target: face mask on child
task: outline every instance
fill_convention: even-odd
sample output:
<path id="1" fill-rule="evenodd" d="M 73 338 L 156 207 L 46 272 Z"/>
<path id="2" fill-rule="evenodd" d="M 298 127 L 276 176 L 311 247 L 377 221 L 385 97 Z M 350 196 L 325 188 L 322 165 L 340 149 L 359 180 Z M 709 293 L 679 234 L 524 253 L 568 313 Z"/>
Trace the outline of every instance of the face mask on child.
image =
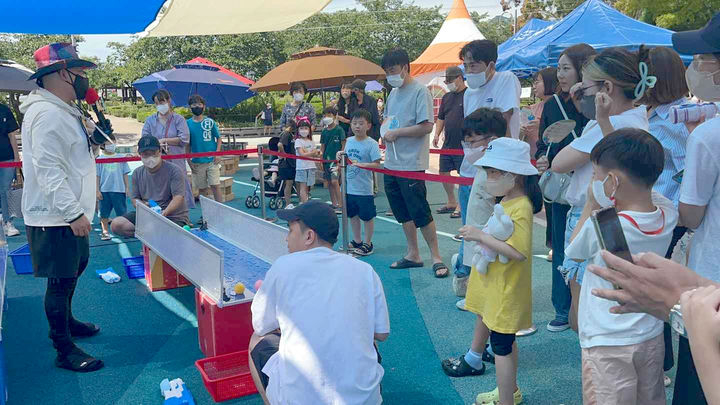
<path id="1" fill-rule="evenodd" d="M 114 144 L 109 143 L 105 145 L 104 150 L 106 154 L 114 154 L 116 150 L 116 145 Z"/>
<path id="2" fill-rule="evenodd" d="M 145 157 L 141 158 L 143 165 L 151 169 L 152 169 L 158 166 L 160 162 L 161 158 L 158 156 L 153 156 L 149 157 Z"/>
<path id="3" fill-rule="evenodd" d="M 307 128 L 302 128 L 298 130 L 298 134 L 302 137 L 306 137 L 310 134 L 310 130 Z"/>
<path id="4" fill-rule="evenodd" d="M 615 205 L 615 201 L 614 197 L 619 185 L 617 178 L 615 176 L 615 188 L 610 197 L 607 196 L 605 192 L 604 185 L 610 177 L 609 173 L 603 181 L 595 180 L 592 183 L 592 193 L 595 200 L 601 208 L 606 208 L 611 207 Z"/>
<path id="5" fill-rule="evenodd" d="M 335 120 L 331 117 L 324 117 L 322 121 L 323 125 L 328 126 L 332 125 L 332 124 L 334 121 Z"/>
<path id="6" fill-rule="evenodd" d="M 485 190 L 490 194 L 497 197 L 505 196 L 515 185 L 515 176 L 509 173 L 505 173 L 504 175 L 497 179 L 492 180 L 488 179 L 485 184 Z"/>

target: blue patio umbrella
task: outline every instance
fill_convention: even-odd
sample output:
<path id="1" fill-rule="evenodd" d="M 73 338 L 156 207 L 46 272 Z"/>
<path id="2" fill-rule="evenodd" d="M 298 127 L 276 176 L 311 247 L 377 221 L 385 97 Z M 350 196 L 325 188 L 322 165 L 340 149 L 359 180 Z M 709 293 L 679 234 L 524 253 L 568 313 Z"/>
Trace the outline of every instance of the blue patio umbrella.
<path id="1" fill-rule="evenodd" d="M 198 94 L 206 100 L 206 106 L 213 107 L 229 108 L 257 94 L 249 90 L 249 86 L 236 78 L 221 72 L 218 68 L 202 64 L 180 64 L 171 69 L 150 74 L 134 82 L 133 86 L 140 92 L 147 103 L 153 103 L 152 96 L 158 89 L 164 89 L 170 92 L 174 106 L 188 106 L 188 98 L 192 95 Z"/>

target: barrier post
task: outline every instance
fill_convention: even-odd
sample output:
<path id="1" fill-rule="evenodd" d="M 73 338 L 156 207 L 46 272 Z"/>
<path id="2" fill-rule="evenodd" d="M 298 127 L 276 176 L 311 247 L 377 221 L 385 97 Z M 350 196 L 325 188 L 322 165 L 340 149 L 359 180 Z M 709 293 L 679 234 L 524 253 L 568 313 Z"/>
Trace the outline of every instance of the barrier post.
<path id="1" fill-rule="evenodd" d="M 347 159 L 347 155 L 343 153 L 339 162 L 339 167 L 341 171 L 342 181 L 341 185 L 342 207 L 342 231 L 343 247 L 343 251 L 349 254 L 348 247 L 348 227 L 347 204 Z"/>
<path id="2" fill-rule="evenodd" d="M 261 214 L 263 219 L 266 219 L 265 188 L 264 177 L 264 166 L 263 168 L 264 163 L 263 148 L 260 144 L 257 148 L 258 160 L 259 174 L 260 192 L 260 196 Z"/>

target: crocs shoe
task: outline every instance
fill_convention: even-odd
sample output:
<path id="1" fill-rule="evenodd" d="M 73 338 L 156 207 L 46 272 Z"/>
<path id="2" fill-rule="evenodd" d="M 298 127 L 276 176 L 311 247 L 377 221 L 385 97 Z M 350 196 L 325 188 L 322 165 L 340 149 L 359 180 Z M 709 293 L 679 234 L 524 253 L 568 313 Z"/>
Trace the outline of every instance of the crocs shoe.
<path id="1" fill-rule="evenodd" d="M 475 405 L 486 405 L 495 404 L 499 403 L 499 392 L 497 386 L 494 390 L 489 392 L 478 394 L 475 401 Z M 514 404 L 517 405 L 521 404 L 523 401 L 523 397 L 521 392 L 519 388 L 517 389 L 513 396 Z"/>
<path id="2" fill-rule="evenodd" d="M 464 355 L 458 356 L 460 357 L 446 359 L 441 362 L 442 368 L 445 374 L 451 377 L 455 377 L 476 376 L 484 374 L 486 370 L 485 364 L 483 363 L 481 369 L 476 369 L 469 365 L 465 360 Z"/>
<path id="3" fill-rule="evenodd" d="M 456 308 L 462 311 L 467 311 L 466 307 L 465 306 L 466 301 L 467 300 L 463 299 L 456 302 Z"/>

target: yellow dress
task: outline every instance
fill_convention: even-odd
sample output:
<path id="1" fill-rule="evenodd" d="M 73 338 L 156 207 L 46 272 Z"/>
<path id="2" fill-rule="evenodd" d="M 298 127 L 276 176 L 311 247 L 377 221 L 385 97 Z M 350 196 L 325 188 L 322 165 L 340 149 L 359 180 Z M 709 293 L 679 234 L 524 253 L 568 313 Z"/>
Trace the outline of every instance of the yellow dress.
<path id="1" fill-rule="evenodd" d="M 532 246 L 532 224 L 533 216 L 531 202 L 525 195 L 508 201 L 501 202 L 506 214 L 511 218 L 514 224 L 514 231 L 512 235 L 506 242 L 527 258 L 523 262 L 511 260 L 506 264 L 502 264 L 497 260 L 489 264 L 487 274 L 479 274 L 473 266 L 471 271 L 466 294 L 466 305 L 467 310 L 483 317 L 483 321 L 490 330 L 501 333 L 514 334 L 519 330 L 529 328 L 532 323 L 532 278 L 531 274 Z"/>

